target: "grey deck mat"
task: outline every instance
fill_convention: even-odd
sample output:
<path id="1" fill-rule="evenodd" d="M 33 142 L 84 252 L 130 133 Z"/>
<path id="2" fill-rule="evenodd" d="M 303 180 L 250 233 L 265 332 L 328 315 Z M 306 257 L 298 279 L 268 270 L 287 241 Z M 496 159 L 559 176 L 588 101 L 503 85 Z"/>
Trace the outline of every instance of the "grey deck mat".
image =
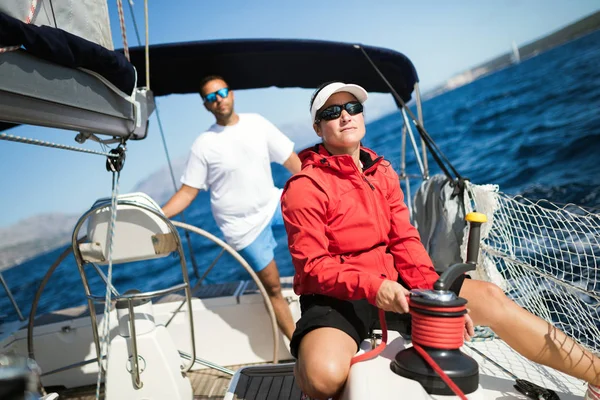
<path id="1" fill-rule="evenodd" d="M 293 371 L 293 364 L 282 364 L 275 365 L 248 367 L 241 370 L 239 379 L 235 388 L 234 399 L 241 400 L 300 400 L 301 396 L 301 392 L 295 382 Z"/>

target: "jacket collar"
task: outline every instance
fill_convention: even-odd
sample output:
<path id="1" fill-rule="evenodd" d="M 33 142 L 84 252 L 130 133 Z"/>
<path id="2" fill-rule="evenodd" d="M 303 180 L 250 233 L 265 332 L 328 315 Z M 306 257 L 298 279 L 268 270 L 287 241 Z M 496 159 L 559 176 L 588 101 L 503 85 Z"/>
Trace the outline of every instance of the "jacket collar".
<path id="1" fill-rule="evenodd" d="M 350 172 L 357 171 L 353 160 L 350 155 L 333 155 L 320 143 L 312 147 L 306 149 L 299 153 L 299 157 L 302 162 L 302 169 L 309 165 L 317 167 L 328 167 L 341 172 Z M 361 145 L 359 158 L 363 165 L 363 173 L 373 173 L 384 158 L 379 156 L 372 150 L 362 146 Z"/>

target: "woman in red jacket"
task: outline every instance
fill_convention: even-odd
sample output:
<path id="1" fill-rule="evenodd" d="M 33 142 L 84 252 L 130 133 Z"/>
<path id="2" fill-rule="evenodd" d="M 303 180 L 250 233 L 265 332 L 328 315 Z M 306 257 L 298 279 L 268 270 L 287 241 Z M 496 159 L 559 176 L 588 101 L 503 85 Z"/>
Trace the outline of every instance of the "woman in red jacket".
<path id="1" fill-rule="evenodd" d="M 303 392 L 313 398 L 325 399 L 339 394 L 348 376 L 351 360 L 377 320 L 377 308 L 398 313 L 408 313 L 407 297 L 410 288 L 431 288 L 438 277 L 415 228 L 411 225 L 397 174 L 386 160 L 361 145 L 366 130 L 362 110 L 368 94 L 361 86 L 337 82 L 324 85 L 313 94 L 310 108 L 315 131 L 322 143 L 301 152 L 302 171 L 288 180 L 282 198 L 282 210 L 292 258 L 295 267 L 294 290 L 300 297 L 302 316 L 298 322 L 290 344 L 292 355 L 297 358 L 296 379 Z M 490 327 L 509 345 L 529 359 L 595 384 L 600 384 L 600 360 L 576 344 L 571 339 L 548 323 L 524 310 L 505 296 L 501 289 L 490 283 L 462 278 L 456 281 L 451 290 L 467 300 L 470 312 L 466 319 L 465 338 L 473 334 L 473 323 Z"/>

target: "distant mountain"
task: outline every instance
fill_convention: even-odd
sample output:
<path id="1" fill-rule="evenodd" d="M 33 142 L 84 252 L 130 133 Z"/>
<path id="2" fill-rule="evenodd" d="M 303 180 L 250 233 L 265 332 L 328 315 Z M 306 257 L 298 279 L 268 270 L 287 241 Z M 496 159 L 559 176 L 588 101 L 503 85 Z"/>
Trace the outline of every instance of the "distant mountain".
<path id="1" fill-rule="evenodd" d="M 51 213 L 32 216 L 6 228 L 0 228 L 0 271 L 13 265 L 21 263 L 40 254 L 54 249 L 69 242 L 75 225 L 80 215 L 72 215 L 60 213 Z"/>

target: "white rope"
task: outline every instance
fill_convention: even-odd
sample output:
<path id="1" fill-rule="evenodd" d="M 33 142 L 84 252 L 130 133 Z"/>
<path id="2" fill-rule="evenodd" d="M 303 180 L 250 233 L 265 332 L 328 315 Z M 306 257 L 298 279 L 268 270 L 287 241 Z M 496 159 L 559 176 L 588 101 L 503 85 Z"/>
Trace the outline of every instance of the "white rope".
<path id="1" fill-rule="evenodd" d="M 108 272 L 104 307 L 103 330 L 101 337 L 99 361 L 102 363 L 102 354 L 105 354 L 105 361 L 106 365 L 98 370 L 96 393 L 96 400 L 100 400 L 100 388 L 102 377 L 102 371 L 107 369 L 108 363 L 108 356 L 110 344 L 109 342 L 110 334 L 110 315 L 112 279 L 112 256 L 115 230 L 115 226 L 117 214 L 117 201 L 119 189 L 119 184 L 120 172 L 117 171 L 112 174 L 113 179 L 112 184 L 111 207 L 111 216 L 108 237 Z"/>

